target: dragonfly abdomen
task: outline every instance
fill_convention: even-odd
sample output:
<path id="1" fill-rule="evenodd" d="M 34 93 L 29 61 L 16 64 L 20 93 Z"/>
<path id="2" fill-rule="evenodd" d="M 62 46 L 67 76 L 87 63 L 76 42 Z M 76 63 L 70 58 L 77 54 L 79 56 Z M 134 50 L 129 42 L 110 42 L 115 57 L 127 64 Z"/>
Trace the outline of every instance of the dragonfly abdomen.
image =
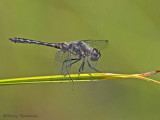
<path id="1" fill-rule="evenodd" d="M 57 44 L 52 43 L 48 43 L 39 41 L 32 40 L 23 38 L 9 38 L 9 40 L 13 41 L 11 42 L 20 43 L 26 43 L 35 44 L 48 46 L 58 48 Z"/>

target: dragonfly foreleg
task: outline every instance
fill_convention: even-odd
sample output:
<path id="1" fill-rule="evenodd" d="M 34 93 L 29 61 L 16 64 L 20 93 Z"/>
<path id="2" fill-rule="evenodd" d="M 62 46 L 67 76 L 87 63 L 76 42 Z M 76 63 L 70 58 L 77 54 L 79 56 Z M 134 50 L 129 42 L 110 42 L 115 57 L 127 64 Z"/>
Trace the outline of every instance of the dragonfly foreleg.
<path id="1" fill-rule="evenodd" d="M 89 61 L 88 59 L 87 62 L 90 68 L 96 71 L 96 72 L 100 72 L 100 71 L 94 68 Z"/>

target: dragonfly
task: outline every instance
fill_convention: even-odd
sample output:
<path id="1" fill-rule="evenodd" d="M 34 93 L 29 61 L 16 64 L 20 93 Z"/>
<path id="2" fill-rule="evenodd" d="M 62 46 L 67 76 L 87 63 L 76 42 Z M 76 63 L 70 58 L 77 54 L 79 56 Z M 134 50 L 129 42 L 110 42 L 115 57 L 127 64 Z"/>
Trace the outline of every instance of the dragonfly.
<path id="1" fill-rule="evenodd" d="M 66 42 L 58 43 L 50 43 L 33 40 L 22 38 L 9 38 L 12 42 L 19 43 L 25 43 L 42 45 L 56 48 L 59 51 L 56 53 L 55 60 L 56 64 L 58 67 L 58 68 L 62 75 L 67 75 L 67 73 L 70 77 L 70 69 L 72 65 L 80 61 L 82 61 L 79 68 L 79 73 L 81 73 L 85 70 L 84 69 L 85 64 L 87 64 L 89 68 L 97 72 L 101 72 L 95 68 L 91 63 L 91 61 L 96 62 L 94 61 L 98 61 L 101 56 L 101 54 L 100 50 L 101 50 L 105 49 L 108 45 L 108 40 L 83 40 L 75 41 L 67 43 Z"/>

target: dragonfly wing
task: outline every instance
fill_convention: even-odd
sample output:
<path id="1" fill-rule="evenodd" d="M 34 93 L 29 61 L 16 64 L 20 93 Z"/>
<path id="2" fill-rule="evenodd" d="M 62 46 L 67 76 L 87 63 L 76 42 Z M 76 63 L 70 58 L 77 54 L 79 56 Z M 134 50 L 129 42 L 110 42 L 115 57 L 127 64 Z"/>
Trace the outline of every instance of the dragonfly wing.
<path id="1" fill-rule="evenodd" d="M 96 48 L 100 50 L 101 50 L 105 49 L 108 45 L 108 40 L 82 40 L 80 41 L 84 42 L 90 46 L 94 48 Z"/>
<path id="2" fill-rule="evenodd" d="M 71 57 L 71 56 L 69 52 L 65 52 L 59 51 L 56 53 L 55 59 L 55 63 L 57 70 L 61 73 L 59 74 L 66 75 L 69 73 L 70 67 L 71 62 L 72 64 Z"/>

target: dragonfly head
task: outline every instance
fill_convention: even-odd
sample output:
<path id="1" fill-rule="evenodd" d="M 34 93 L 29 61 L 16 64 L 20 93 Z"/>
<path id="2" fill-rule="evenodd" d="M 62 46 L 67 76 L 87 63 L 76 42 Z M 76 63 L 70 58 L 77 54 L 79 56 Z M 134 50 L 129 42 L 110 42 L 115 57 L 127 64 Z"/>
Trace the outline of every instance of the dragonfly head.
<path id="1" fill-rule="evenodd" d="M 90 60 L 95 61 L 97 61 L 100 57 L 101 55 L 100 51 L 95 48 L 93 48 L 93 51 L 92 49 Z"/>

